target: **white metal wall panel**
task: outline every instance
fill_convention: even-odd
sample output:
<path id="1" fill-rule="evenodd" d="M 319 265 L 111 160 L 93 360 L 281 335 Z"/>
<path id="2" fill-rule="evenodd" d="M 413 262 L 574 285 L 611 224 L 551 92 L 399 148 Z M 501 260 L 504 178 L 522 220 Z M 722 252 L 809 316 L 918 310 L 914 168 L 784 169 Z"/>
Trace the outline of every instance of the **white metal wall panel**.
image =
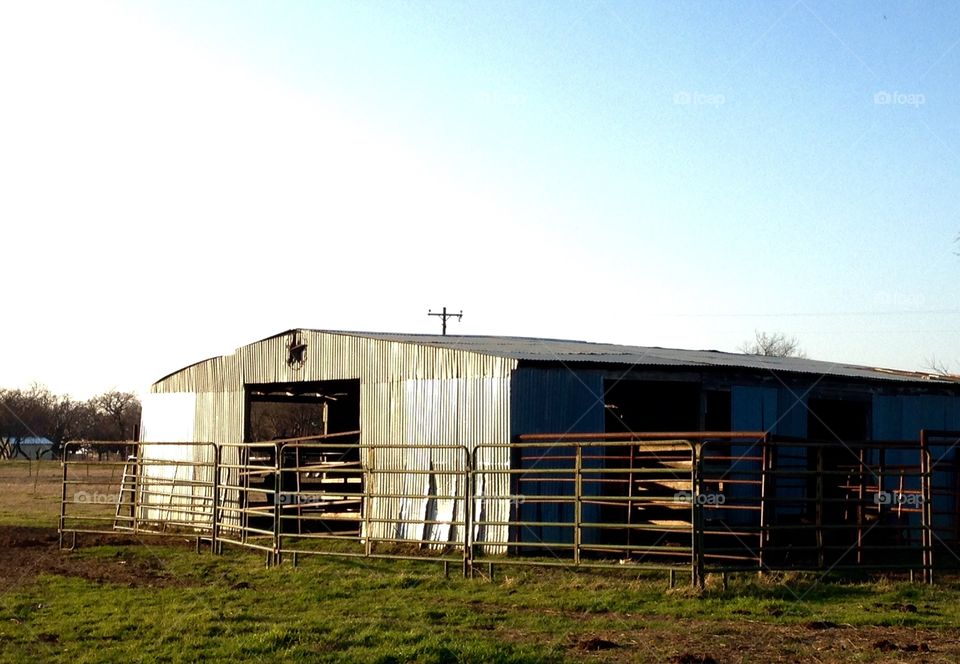
<path id="1" fill-rule="evenodd" d="M 141 430 L 141 442 L 192 442 L 197 408 L 197 394 L 180 392 L 164 394 L 152 393 L 145 395 L 142 401 Z"/>
<path id="2" fill-rule="evenodd" d="M 191 440 L 225 443 L 243 441 L 245 416 L 245 384 L 352 379 L 361 380 L 361 443 L 372 445 L 403 445 L 408 449 L 381 448 L 367 455 L 374 468 L 393 468 L 396 473 L 374 475 L 373 494 L 404 494 L 407 498 L 382 497 L 367 505 L 370 515 L 390 522 L 370 525 L 372 537 L 426 538 L 438 542 L 458 540 L 464 536 L 457 528 L 400 523 L 405 519 L 463 520 L 463 504 L 436 496 L 465 494 L 464 480 L 449 476 L 403 473 L 404 469 L 463 469 L 463 454 L 441 447 L 465 445 L 470 451 L 479 443 L 507 444 L 510 439 L 510 376 L 517 360 L 459 350 L 344 334 L 298 330 L 299 339 L 308 346 L 304 363 L 299 369 L 287 365 L 287 349 L 292 333 L 282 334 L 238 349 L 235 354 L 192 365 L 156 383 L 152 390 L 157 393 L 197 392 Z M 510 504 L 505 505 L 492 508 L 500 514 L 485 516 L 507 521 Z M 492 462 L 498 466 L 509 462 L 505 452 Z M 507 487 L 489 487 L 498 494 L 509 494 Z M 413 445 L 430 445 L 441 449 L 421 449 Z M 496 537 L 505 541 L 505 532 Z"/>
<path id="3" fill-rule="evenodd" d="M 165 461 L 186 462 L 195 461 L 196 447 L 191 445 L 144 444 L 141 451 L 141 459 L 146 460 L 141 472 L 141 487 L 143 507 L 139 517 L 149 521 L 183 520 L 182 515 L 177 515 L 179 507 L 192 507 L 197 497 L 191 483 L 196 479 L 193 465 L 156 463 Z M 156 394 L 145 395 L 142 405 L 141 428 L 141 441 L 159 443 L 193 442 L 197 400 L 197 395 L 190 393 Z"/>

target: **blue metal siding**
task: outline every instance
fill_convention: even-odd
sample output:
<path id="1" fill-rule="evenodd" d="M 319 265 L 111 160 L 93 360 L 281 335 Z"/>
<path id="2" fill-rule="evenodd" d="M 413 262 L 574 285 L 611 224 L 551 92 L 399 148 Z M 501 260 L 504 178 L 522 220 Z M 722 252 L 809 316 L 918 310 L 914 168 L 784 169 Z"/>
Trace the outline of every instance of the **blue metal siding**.
<path id="1" fill-rule="evenodd" d="M 896 440 L 904 438 L 902 411 L 902 397 L 892 396 L 875 396 L 873 400 L 873 439 L 878 440 Z"/>
<path id="2" fill-rule="evenodd" d="M 514 370 L 511 379 L 511 435 L 534 433 L 555 433 L 562 432 L 588 433 L 604 431 L 604 404 L 603 373 L 598 371 L 574 371 L 563 368 L 535 368 L 521 367 Z"/>
<path id="3" fill-rule="evenodd" d="M 734 386 L 731 390 L 731 415 L 732 429 L 742 431 L 769 431 L 778 423 L 780 395 L 777 388 Z M 753 487 L 733 484 L 726 488 L 727 500 L 736 503 L 749 503 L 751 498 L 759 497 L 759 490 Z M 730 479 L 744 479 L 759 472 L 759 466 L 756 462 L 740 461 L 732 461 L 729 475 Z M 731 456 L 736 457 L 757 455 L 757 450 L 754 444 L 733 442 L 731 446 Z M 737 512 L 732 515 L 734 522 L 746 522 L 752 520 L 752 515 L 742 512 Z"/>
<path id="4" fill-rule="evenodd" d="M 520 367 L 513 372 L 511 383 L 511 430 L 513 435 L 532 433 L 588 433 L 605 431 L 603 373 L 598 371 L 573 371 L 566 368 L 538 368 Z M 520 521 L 569 522 L 574 520 L 573 506 L 569 504 L 543 503 L 523 503 L 516 509 Z M 573 528 L 561 526 L 520 528 L 517 539 L 521 541 L 573 542 Z M 529 495 L 573 495 L 573 485 L 569 482 L 524 482 L 522 474 L 514 477 L 519 483 L 514 490 Z M 553 449 L 525 449 L 526 455 L 570 457 L 571 447 L 560 447 Z M 558 458 L 553 462 L 548 458 L 542 458 L 535 463 L 538 469 L 573 467 L 573 460 Z M 596 521 L 600 516 L 587 505 L 582 513 L 585 521 Z M 529 467 L 530 463 L 519 460 L 523 467 Z"/>
<path id="5" fill-rule="evenodd" d="M 778 414 L 773 433 L 795 437 L 806 437 L 808 417 L 807 401 L 804 395 L 806 390 L 790 389 L 783 387 L 778 390 Z"/>

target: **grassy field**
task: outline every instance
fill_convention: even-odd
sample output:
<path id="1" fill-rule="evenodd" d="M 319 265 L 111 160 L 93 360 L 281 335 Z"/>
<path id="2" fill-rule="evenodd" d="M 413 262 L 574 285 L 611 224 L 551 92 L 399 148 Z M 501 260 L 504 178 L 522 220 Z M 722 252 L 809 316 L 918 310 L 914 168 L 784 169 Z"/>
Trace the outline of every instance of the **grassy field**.
<path id="1" fill-rule="evenodd" d="M 67 554 L 57 551 L 55 528 L 59 476 L 56 464 L 34 464 L 28 476 L 26 462 L 0 464 L 4 503 L 0 527 L 0 661 L 208 661 L 489 662 L 831 662 L 960 661 L 960 586 L 950 579 L 931 587 L 879 579 L 866 582 L 824 581 L 815 576 L 793 575 L 776 579 L 734 578 L 726 591 L 713 578 L 702 593 L 686 588 L 668 589 L 664 576 L 500 567 L 494 580 L 444 578 L 439 564 L 308 557 L 296 568 L 289 565 L 267 569 L 260 554 L 229 549 L 221 556 L 194 552 L 191 541 L 126 540 L 111 544 L 103 538 Z"/>

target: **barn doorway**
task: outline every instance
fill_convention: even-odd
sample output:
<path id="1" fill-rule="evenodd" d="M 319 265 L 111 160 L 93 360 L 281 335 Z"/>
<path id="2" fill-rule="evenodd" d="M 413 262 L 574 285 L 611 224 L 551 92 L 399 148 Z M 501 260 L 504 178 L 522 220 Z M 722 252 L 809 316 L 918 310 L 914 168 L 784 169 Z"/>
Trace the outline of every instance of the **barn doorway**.
<path id="1" fill-rule="evenodd" d="M 676 449 L 675 443 L 647 443 L 608 446 L 600 463 L 611 472 L 602 485 L 594 487 L 609 501 L 596 509 L 599 522 L 609 525 L 595 533 L 598 543 L 604 546 L 636 546 L 659 547 L 666 551 L 673 547 L 679 549 L 690 544 L 689 503 L 676 502 L 677 493 L 692 490 L 690 479 L 692 470 L 690 453 Z M 624 380 L 607 380 L 605 384 L 605 432 L 610 433 L 673 432 L 702 430 L 703 393 L 700 382 Z M 721 404 L 714 404 L 719 414 Z"/>
<path id="2" fill-rule="evenodd" d="M 359 380 L 330 380 L 296 383 L 251 384 L 247 386 L 247 409 L 246 442 L 264 441 L 358 431 L 360 427 L 360 391 Z"/>
<path id="3" fill-rule="evenodd" d="M 701 385 L 695 382 L 623 380 L 619 381 L 606 380 L 604 385 L 605 403 L 605 430 L 609 433 L 689 431 L 701 430 Z"/>
<path id="4" fill-rule="evenodd" d="M 817 526 L 814 532 L 819 564 L 834 564 L 850 552 L 850 546 L 854 543 L 855 531 L 850 527 L 856 520 L 856 505 L 850 502 L 850 484 L 860 471 L 860 457 L 848 444 L 870 440 L 870 414 L 872 409 L 870 401 L 829 398 L 810 398 L 807 404 L 807 423 L 808 439 L 816 445 L 807 450 L 807 470 L 812 471 L 807 482 L 807 522 Z"/>
<path id="5" fill-rule="evenodd" d="M 360 451 L 360 380 L 329 380 L 320 381 L 247 385 L 247 417 L 245 438 L 247 442 L 285 441 L 278 464 L 272 446 L 252 447 L 246 451 L 248 486 L 244 494 L 245 507 L 251 514 L 251 526 L 263 530 L 275 530 L 274 515 L 279 500 L 280 532 L 300 535 L 313 534 L 359 537 L 362 519 L 364 482 Z M 271 473 L 257 473 L 256 465 L 280 468 L 278 493 Z M 318 436 L 331 436 L 311 442 L 289 441 Z"/>

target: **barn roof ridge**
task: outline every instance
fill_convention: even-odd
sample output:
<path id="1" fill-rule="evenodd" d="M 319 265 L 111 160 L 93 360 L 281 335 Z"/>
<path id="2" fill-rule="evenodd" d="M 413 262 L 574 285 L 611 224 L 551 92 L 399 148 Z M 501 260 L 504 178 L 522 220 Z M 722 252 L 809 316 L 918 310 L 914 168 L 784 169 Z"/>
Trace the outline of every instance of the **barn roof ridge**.
<path id="1" fill-rule="evenodd" d="M 445 335 L 408 333 L 347 331 L 312 329 L 308 331 L 406 343 L 414 343 L 452 350 L 458 350 L 529 362 L 564 362 L 616 364 L 669 367 L 754 369 L 837 376 L 889 381 L 905 381 L 954 385 L 960 383 L 960 376 L 950 376 L 805 358 L 752 355 L 709 349 L 695 350 L 653 346 L 637 346 L 589 341 L 500 335 Z"/>
<path id="2" fill-rule="evenodd" d="M 527 362 L 624 365 L 635 367 L 651 367 L 701 369 L 742 369 L 822 375 L 870 380 L 949 385 L 960 385 L 960 376 L 950 376 L 795 357 L 780 357 L 742 354 L 711 349 L 697 350 L 671 348 L 656 346 L 638 346 L 577 340 L 514 336 L 486 335 L 446 335 L 411 333 L 352 331 L 306 328 L 291 328 L 237 348 L 232 355 L 245 348 L 298 331 L 419 345 Z M 155 385 L 191 367 L 218 359 L 227 355 L 212 357 L 190 365 L 160 378 Z"/>

